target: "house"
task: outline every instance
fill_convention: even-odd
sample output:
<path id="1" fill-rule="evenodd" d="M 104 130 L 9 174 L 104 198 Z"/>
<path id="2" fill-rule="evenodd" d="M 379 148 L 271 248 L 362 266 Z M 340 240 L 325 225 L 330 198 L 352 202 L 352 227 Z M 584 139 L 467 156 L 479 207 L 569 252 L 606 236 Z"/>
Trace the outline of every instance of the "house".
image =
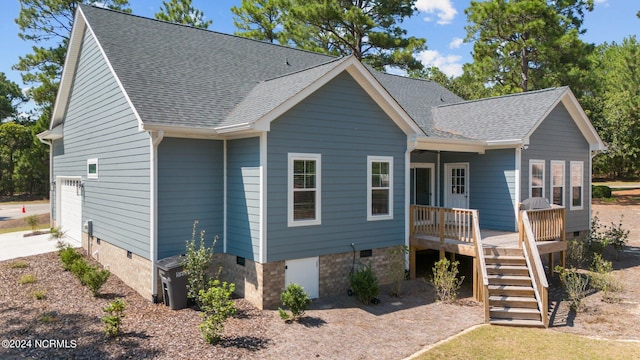
<path id="1" fill-rule="evenodd" d="M 195 219 L 210 241 L 217 234 L 216 261 L 224 266 L 223 278 L 236 284 L 237 292 L 262 309 L 277 306 L 286 282 L 302 283 L 313 298 L 346 291 L 353 260 L 370 262 L 384 283 L 390 248 L 409 243 L 411 204 L 478 209 L 482 228 L 516 232 L 519 202 L 530 197 L 544 197 L 567 208 L 566 231 L 572 233 L 589 229 L 591 156 L 605 147 L 569 88 L 558 88 L 475 101 L 464 101 L 436 83 L 375 72 L 352 57 L 337 58 L 205 30 L 187 27 L 94 7 L 80 5 L 76 13 L 65 64 L 49 130 L 38 136 L 51 146 L 51 208 L 54 224 L 144 297 L 156 300 L 161 294 L 156 261 L 183 252 Z"/>

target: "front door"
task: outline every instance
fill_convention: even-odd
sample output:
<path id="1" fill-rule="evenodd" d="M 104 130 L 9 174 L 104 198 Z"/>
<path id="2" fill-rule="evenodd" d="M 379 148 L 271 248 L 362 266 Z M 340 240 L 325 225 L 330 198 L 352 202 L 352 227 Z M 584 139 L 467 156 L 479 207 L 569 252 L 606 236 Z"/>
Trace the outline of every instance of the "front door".
<path id="1" fill-rule="evenodd" d="M 445 191 L 445 207 L 450 208 L 469 208 L 469 163 L 450 163 L 445 165 L 445 180 L 446 184 Z"/>
<path id="2" fill-rule="evenodd" d="M 434 197 L 433 199 L 434 189 L 434 164 L 430 163 L 412 163 L 411 166 L 410 179 L 411 183 L 410 188 L 411 194 L 410 203 L 414 205 L 423 205 L 434 206 Z"/>

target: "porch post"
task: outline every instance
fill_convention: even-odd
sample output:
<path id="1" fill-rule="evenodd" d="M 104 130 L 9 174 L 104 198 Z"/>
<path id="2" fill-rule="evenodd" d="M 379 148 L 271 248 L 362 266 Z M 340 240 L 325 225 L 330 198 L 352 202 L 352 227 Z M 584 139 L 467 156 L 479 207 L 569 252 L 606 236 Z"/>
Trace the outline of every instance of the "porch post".
<path id="1" fill-rule="evenodd" d="M 412 280 L 416 278 L 416 252 L 417 250 L 415 246 L 410 246 L 410 279 L 412 279 Z"/>

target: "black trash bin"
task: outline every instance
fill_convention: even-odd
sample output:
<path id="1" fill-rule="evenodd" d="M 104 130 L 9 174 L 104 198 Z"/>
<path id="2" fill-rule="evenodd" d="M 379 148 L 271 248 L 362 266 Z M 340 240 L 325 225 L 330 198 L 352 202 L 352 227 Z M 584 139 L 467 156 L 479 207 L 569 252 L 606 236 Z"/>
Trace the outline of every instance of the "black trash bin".
<path id="1" fill-rule="evenodd" d="M 187 307 L 187 289 L 188 277 L 183 267 L 182 262 L 185 257 L 184 255 L 176 255 L 174 256 L 165 258 L 158 260 L 157 265 L 161 279 L 164 303 L 172 309 L 177 310 Z"/>

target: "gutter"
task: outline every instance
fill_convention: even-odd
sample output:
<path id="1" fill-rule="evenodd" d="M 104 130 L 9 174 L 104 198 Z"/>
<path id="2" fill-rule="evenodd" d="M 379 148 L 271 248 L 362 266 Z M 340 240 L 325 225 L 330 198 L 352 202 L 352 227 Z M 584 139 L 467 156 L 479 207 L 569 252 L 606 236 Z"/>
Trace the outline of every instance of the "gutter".
<path id="1" fill-rule="evenodd" d="M 157 184 L 158 172 L 158 158 L 157 154 L 159 145 L 164 137 L 164 131 L 159 131 L 155 132 L 150 132 L 150 138 L 151 156 L 150 163 L 151 167 L 150 176 L 150 256 L 152 264 L 151 285 L 152 299 L 153 303 L 158 303 L 158 290 L 157 286 L 158 274 L 157 264 L 158 234 L 158 215 L 157 206 L 158 188 Z"/>

